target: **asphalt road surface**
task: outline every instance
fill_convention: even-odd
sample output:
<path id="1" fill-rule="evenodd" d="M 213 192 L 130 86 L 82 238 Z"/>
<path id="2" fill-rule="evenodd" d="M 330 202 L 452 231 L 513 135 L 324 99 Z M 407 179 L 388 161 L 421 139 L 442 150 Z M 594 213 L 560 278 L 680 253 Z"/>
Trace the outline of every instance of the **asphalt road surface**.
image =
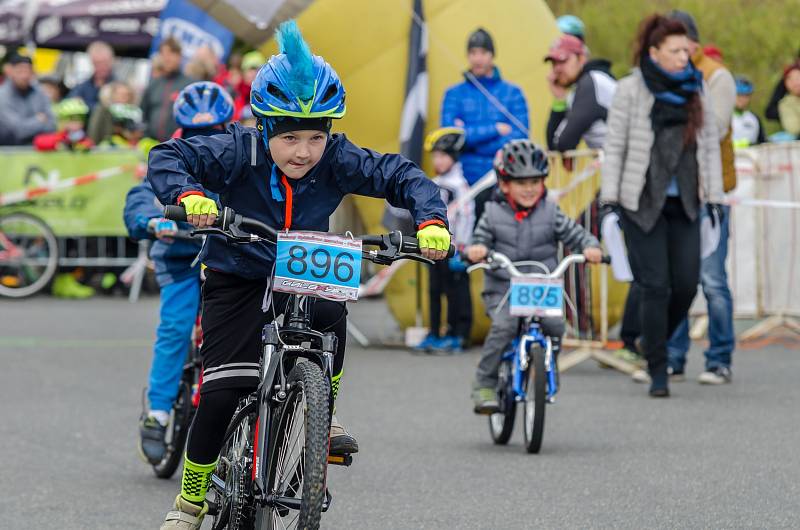
<path id="1" fill-rule="evenodd" d="M 646 388 L 589 361 L 562 375 L 562 389 L 556 404 L 548 408 L 544 445 L 540 455 L 525 454 L 519 425 L 508 447 L 492 445 L 485 418 L 472 415 L 468 389 L 479 352 L 447 357 L 415 356 L 399 349 L 361 348 L 349 348 L 337 416 L 359 440 L 361 450 L 351 468 L 332 468 L 330 483 L 335 502 L 323 519 L 324 528 L 370 529 L 661 528 L 800 528 L 800 351 L 788 344 L 738 350 L 735 357 L 733 385 L 703 388 L 693 381 L 703 366 L 699 346 L 691 352 L 688 382 L 672 384 L 673 398 L 655 401 L 646 396 Z M 137 422 L 157 316 L 157 299 L 149 298 L 132 305 L 119 298 L 73 302 L 41 297 L 25 301 L 0 301 L 0 446 L 3 458 L 0 486 L 0 529 L 157 529 L 179 488 L 179 479 L 158 480 L 136 455 Z M 369 334 L 378 335 L 389 325 L 380 302 L 361 302 L 350 309 L 354 319 Z"/>

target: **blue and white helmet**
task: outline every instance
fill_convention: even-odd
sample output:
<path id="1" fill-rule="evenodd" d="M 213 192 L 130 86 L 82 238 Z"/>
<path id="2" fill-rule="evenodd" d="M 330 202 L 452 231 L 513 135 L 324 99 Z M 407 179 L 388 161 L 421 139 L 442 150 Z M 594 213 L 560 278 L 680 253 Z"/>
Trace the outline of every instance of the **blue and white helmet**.
<path id="1" fill-rule="evenodd" d="M 190 129 L 205 128 L 223 124 L 231 120 L 234 112 L 234 104 L 232 98 L 224 88 L 214 82 L 202 81 L 187 85 L 179 94 L 173 106 L 173 112 L 176 122 L 183 128 Z"/>
<path id="2" fill-rule="evenodd" d="M 309 46 L 304 40 L 295 22 L 291 20 L 281 24 L 276 32 L 276 38 L 280 47 L 280 54 L 271 57 L 267 63 L 260 69 L 252 83 L 250 101 L 254 115 L 258 118 L 342 118 L 346 112 L 344 88 L 335 70 L 320 56 L 312 55 Z"/>

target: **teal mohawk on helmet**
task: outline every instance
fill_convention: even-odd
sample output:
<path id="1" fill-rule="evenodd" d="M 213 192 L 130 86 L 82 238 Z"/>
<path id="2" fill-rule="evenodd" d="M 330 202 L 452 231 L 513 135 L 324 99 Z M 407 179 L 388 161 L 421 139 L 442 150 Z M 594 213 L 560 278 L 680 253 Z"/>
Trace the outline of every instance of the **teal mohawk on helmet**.
<path id="1" fill-rule="evenodd" d="M 315 80 L 312 55 L 309 47 L 303 38 L 299 28 L 294 20 L 290 20 L 281 24 L 276 31 L 276 39 L 279 45 L 280 53 L 285 54 L 291 66 L 289 84 L 291 89 L 301 100 L 306 101 L 314 97 L 315 87 Z"/>

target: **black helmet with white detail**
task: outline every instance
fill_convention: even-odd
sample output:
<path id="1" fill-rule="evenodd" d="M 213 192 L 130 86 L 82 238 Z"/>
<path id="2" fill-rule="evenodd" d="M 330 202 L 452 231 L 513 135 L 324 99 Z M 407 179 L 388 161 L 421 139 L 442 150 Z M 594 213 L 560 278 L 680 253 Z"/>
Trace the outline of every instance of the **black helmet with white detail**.
<path id="1" fill-rule="evenodd" d="M 508 142 L 504 145 L 495 161 L 495 171 L 499 179 L 506 180 L 540 177 L 547 177 L 549 173 L 549 164 L 546 152 L 528 139 L 517 139 Z"/>

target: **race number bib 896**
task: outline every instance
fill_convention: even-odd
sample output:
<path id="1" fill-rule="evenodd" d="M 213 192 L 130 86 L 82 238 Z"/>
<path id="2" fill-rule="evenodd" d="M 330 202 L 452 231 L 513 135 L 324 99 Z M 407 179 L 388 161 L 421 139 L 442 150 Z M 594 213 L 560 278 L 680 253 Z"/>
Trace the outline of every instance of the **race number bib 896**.
<path id="1" fill-rule="evenodd" d="M 563 281 L 559 279 L 552 280 L 546 279 L 518 278 L 512 278 L 509 299 L 510 315 L 523 317 L 536 316 L 549 316 L 558 317 L 563 314 Z"/>
<path id="2" fill-rule="evenodd" d="M 298 231 L 278 233 L 274 290 L 288 293 L 313 296 L 337 301 L 357 300 L 361 268 L 361 240 L 323 233 Z"/>

